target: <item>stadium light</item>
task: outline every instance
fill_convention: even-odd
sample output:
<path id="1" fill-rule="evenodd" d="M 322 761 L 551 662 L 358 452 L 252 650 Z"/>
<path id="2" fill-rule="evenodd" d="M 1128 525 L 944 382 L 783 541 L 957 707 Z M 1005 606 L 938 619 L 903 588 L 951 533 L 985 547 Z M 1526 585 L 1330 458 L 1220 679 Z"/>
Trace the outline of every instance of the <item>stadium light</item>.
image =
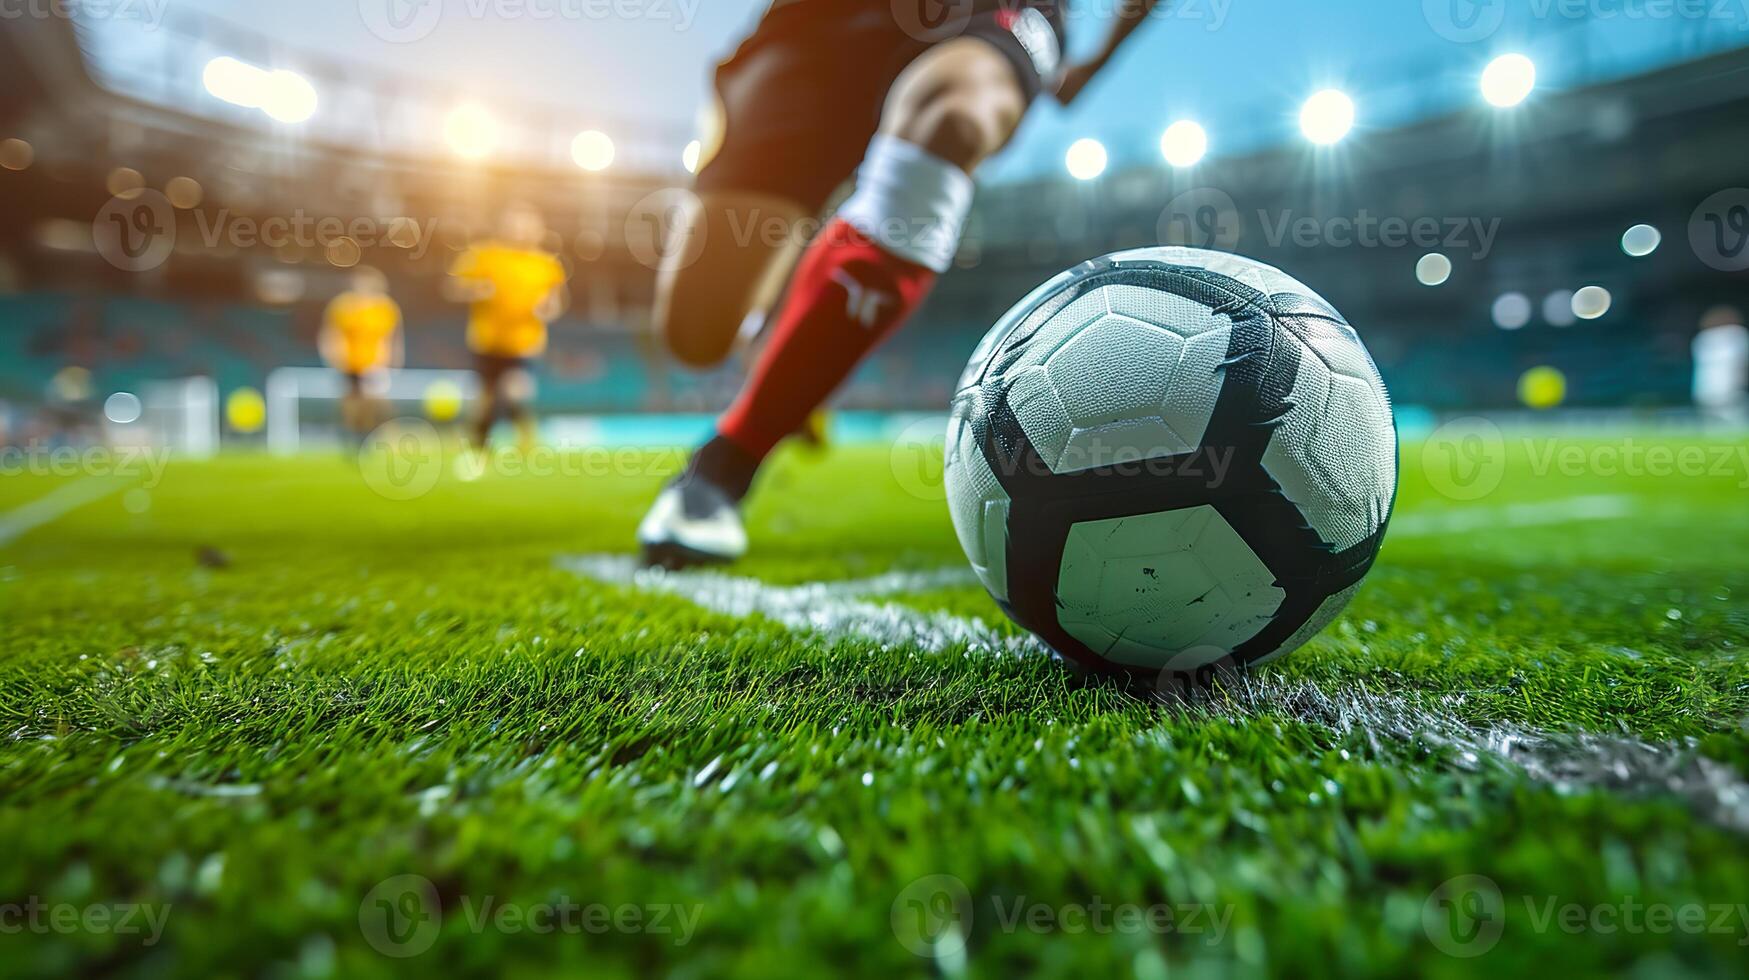
<path id="1" fill-rule="evenodd" d="M 1613 300 L 1608 290 L 1600 286 L 1588 285 L 1575 292 L 1571 302 L 1572 313 L 1580 319 L 1589 320 L 1599 319 L 1610 310 Z"/>
<path id="2" fill-rule="evenodd" d="M 203 71 L 203 84 L 208 93 L 221 100 L 245 108 L 261 108 L 265 102 L 270 84 L 268 71 L 229 56 L 220 56 L 209 61 Z"/>
<path id="3" fill-rule="evenodd" d="M 702 149 L 702 143 L 698 140 L 692 140 L 684 148 L 682 154 L 682 164 L 688 173 L 696 173 L 699 166 Z"/>
<path id="4" fill-rule="evenodd" d="M 1514 291 L 1503 294 L 1497 298 L 1492 307 L 1492 317 L 1496 326 L 1504 330 L 1519 330 L 1529 323 L 1532 313 L 1532 305 L 1530 299 L 1523 293 Z"/>
<path id="5" fill-rule="evenodd" d="M 1170 125 L 1163 133 L 1160 142 L 1161 152 L 1168 164 L 1179 169 L 1193 166 L 1202 160 L 1208 149 L 1208 135 L 1201 125 L 1192 120 L 1179 120 Z"/>
<path id="6" fill-rule="evenodd" d="M 1523 102 L 1535 88 L 1537 71 L 1533 60 L 1521 54 L 1512 53 L 1499 56 L 1489 63 L 1483 71 L 1480 82 L 1481 93 L 1487 102 L 1498 108 L 1510 108 Z"/>
<path id="7" fill-rule="evenodd" d="M 1300 116 L 1301 131 L 1310 142 L 1321 146 L 1334 145 L 1347 136 L 1355 124 L 1356 110 L 1353 101 L 1346 93 L 1336 89 L 1325 89 L 1314 94 L 1303 104 Z"/>
<path id="8" fill-rule="evenodd" d="M 294 124 L 306 121 L 316 113 L 319 100 L 314 86 L 300 74 L 289 70 L 281 69 L 269 73 L 262 110 L 270 117 L 282 123 Z"/>
<path id="9" fill-rule="evenodd" d="M 203 70 L 202 81 L 207 92 L 218 99 L 240 107 L 260 110 L 277 121 L 285 123 L 300 123 L 313 117 L 318 105 L 318 95 L 311 82 L 298 73 L 283 69 L 270 71 L 229 56 L 220 56 L 209 61 Z"/>
<path id="10" fill-rule="evenodd" d="M 1108 163 L 1108 155 L 1104 146 L 1097 140 L 1089 138 L 1077 139 L 1069 148 L 1065 157 L 1065 165 L 1071 176 L 1078 180 L 1086 181 L 1099 177 L 1105 170 Z"/>
<path id="11" fill-rule="evenodd" d="M 615 154 L 615 146 L 611 138 L 606 134 L 597 130 L 585 130 L 577 135 L 571 143 L 572 160 L 581 168 L 587 171 L 597 172 L 604 170 L 612 164 Z"/>
<path id="12" fill-rule="evenodd" d="M 1655 227 L 1645 224 L 1638 224 L 1629 228 L 1624 234 L 1621 241 L 1621 247 L 1624 253 L 1631 257 L 1645 257 L 1657 250 L 1662 241 L 1661 233 Z"/>
<path id="13" fill-rule="evenodd" d="M 1427 253 L 1419 259 L 1416 266 L 1416 276 L 1418 281 L 1425 286 L 1441 286 L 1450 279 L 1453 269 L 1452 261 L 1442 253 Z"/>
<path id="14" fill-rule="evenodd" d="M 444 137 L 451 149 L 460 156 L 472 160 L 483 159 L 495 149 L 498 141 L 498 129 L 495 119 L 485 107 L 477 103 L 464 103 L 451 111 L 444 124 Z"/>

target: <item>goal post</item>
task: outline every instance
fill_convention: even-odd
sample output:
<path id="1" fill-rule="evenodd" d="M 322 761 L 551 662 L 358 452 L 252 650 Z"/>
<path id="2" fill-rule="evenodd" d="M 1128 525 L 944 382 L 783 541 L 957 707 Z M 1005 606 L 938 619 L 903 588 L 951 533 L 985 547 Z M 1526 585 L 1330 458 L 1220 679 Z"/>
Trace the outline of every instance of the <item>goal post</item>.
<path id="1" fill-rule="evenodd" d="M 209 459 L 219 452 L 221 440 L 221 415 L 219 386 L 212 377 L 196 376 L 182 379 L 148 381 L 141 386 L 140 419 L 152 444 L 170 449 L 184 459 Z"/>
<path id="2" fill-rule="evenodd" d="M 295 455 L 312 441 L 303 415 L 306 402 L 337 404 L 346 392 L 346 380 L 340 373 L 327 368 L 285 367 L 270 372 L 265 387 L 267 449 L 275 455 Z M 459 394 L 463 407 L 478 401 L 480 390 L 478 376 L 473 371 L 429 369 L 402 369 L 384 372 L 375 397 L 393 406 L 400 404 L 417 406 L 414 411 L 423 415 L 423 404 L 434 386 L 448 384 Z"/>

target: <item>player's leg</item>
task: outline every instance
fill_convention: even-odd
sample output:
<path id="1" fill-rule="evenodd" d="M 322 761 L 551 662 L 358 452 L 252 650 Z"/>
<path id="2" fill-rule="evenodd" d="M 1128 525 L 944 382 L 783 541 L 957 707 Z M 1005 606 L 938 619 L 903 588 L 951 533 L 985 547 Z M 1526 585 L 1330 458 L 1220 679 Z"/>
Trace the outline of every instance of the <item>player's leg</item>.
<path id="1" fill-rule="evenodd" d="M 498 386 L 501 403 L 517 434 L 518 446 L 525 456 L 534 449 L 537 433 L 536 418 L 532 407 L 537 388 L 532 368 L 527 362 L 519 362 L 504 372 Z"/>
<path id="2" fill-rule="evenodd" d="M 476 369 L 479 379 L 479 403 L 474 421 L 470 431 L 471 444 L 478 452 L 488 451 L 491 432 L 503 409 L 501 382 L 505 366 L 499 358 L 482 355 L 477 358 Z"/>
<path id="3" fill-rule="evenodd" d="M 793 432 L 837 389 L 867 353 L 908 318 L 952 261 L 973 194 L 971 172 L 1010 139 L 1028 103 L 1008 58 L 981 38 L 964 38 L 932 48 L 901 75 L 893 89 L 882 124 L 860 172 L 857 190 L 805 255 L 792 282 L 792 294 L 742 395 L 720 421 L 720 435 L 756 459 L 762 459 L 782 438 Z"/>
<path id="4" fill-rule="evenodd" d="M 865 131 L 823 125 L 834 118 L 833 98 L 841 93 L 847 76 L 835 67 L 834 18 L 793 6 L 772 11 L 734 57 L 719 68 L 715 78 L 716 102 L 701 135 L 702 157 L 693 195 L 683 198 L 676 224 L 665 243 L 654 311 L 656 327 L 672 355 L 688 366 L 703 368 L 721 363 L 734 349 L 747 318 L 768 312 L 782 291 L 807 238 L 797 226 L 817 216 L 833 189 L 849 176 L 874 120 Z"/>
<path id="5" fill-rule="evenodd" d="M 344 388 L 340 403 L 342 424 L 349 434 L 356 436 L 367 434 L 369 429 L 365 427 L 365 396 L 362 374 L 348 371 L 344 375 Z"/>
<path id="6" fill-rule="evenodd" d="M 673 239 L 665 244 L 665 261 L 659 273 L 654 311 L 655 326 L 671 355 L 690 367 L 707 368 L 721 363 L 732 351 L 746 318 L 770 310 L 801 251 L 801 236 L 795 231 L 799 222 L 813 214 L 799 202 L 784 197 L 753 191 L 704 189 L 685 201 Z"/>
<path id="7" fill-rule="evenodd" d="M 742 394 L 719 421 L 718 435 L 698 452 L 688 473 L 656 507 L 639 531 L 649 560 L 666 564 L 738 557 L 746 545 L 733 511 L 747 492 L 757 468 L 778 441 L 795 431 L 844 381 L 868 352 L 909 317 L 952 261 L 973 194 L 972 170 L 1007 143 L 1025 112 L 1029 96 L 1009 56 L 982 38 L 967 37 L 931 48 L 902 72 L 889 94 L 879 130 L 859 171 L 856 190 L 800 259 L 766 345 Z M 715 513 L 721 533 L 677 548 L 674 515 L 684 510 Z"/>

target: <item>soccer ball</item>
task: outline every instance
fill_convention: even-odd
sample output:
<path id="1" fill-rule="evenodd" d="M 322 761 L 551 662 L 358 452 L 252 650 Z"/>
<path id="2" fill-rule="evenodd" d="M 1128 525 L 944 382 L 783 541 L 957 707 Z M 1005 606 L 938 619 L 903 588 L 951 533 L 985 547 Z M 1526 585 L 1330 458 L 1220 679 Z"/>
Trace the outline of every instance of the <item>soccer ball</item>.
<path id="1" fill-rule="evenodd" d="M 1192 672 L 1218 664 L 1253 665 L 1296 649 L 1334 620 L 1356 592 L 1380 547 L 1396 496 L 1397 444 L 1389 398 L 1375 365 L 1353 328 L 1319 295 L 1273 267 L 1230 254 L 1163 246 L 1122 252 L 1081 264 L 1045 283 L 1008 312 L 980 343 L 958 385 L 947 437 L 945 478 L 954 529 L 980 580 L 1009 615 L 1069 660 L 1096 671 Z"/>

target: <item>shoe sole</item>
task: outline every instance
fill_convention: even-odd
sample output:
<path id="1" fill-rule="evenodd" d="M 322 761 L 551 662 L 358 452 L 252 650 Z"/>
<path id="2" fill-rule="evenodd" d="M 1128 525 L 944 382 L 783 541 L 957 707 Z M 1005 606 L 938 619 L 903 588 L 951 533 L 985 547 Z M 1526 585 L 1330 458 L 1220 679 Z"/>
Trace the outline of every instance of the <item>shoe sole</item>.
<path id="1" fill-rule="evenodd" d="M 736 559 L 732 557 L 704 552 L 671 542 L 644 544 L 642 554 L 643 567 L 677 571 L 690 568 L 720 566 L 731 564 Z"/>

